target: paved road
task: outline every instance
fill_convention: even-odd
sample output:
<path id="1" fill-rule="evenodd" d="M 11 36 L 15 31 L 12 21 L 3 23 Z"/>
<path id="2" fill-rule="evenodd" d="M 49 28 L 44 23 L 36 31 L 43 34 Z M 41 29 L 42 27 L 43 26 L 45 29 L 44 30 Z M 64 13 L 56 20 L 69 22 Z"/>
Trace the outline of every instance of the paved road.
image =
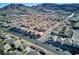
<path id="1" fill-rule="evenodd" d="M 56 49 L 59 49 L 57 47 L 44 44 L 41 42 L 37 40 L 29 39 L 27 37 L 23 36 L 19 33 L 9 32 L 11 31 L 4 30 L 4 31 L 9 33 L 13 35 L 16 35 L 17 37 L 21 37 L 21 38 L 29 41 L 34 44 L 39 46 L 39 48 L 40 46 L 42 50 L 43 49 L 47 54 L 54 55 L 71 55 L 62 51 L 56 51 Z"/>

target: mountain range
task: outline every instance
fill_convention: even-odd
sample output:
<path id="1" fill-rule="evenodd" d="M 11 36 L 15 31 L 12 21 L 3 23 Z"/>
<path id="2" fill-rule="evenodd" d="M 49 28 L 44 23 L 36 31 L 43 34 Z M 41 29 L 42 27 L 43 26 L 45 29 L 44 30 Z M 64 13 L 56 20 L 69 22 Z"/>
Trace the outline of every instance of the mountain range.
<path id="1" fill-rule="evenodd" d="M 79 9 L 79 4 L 60 4 L 46 3 L 40 4 L 36 6 L 26 6 L 22 4 L 17 4 L 11 3 L 13 4 L 10 4 L 6 6 L 5 6 L 2 8 L 0 8 L 0 11 L 7 11 L 11 10 L 12 11 L 16 11 L 15 14 L 18 10 L 21 14 L 21 12 L 24 13 L 48 13 L 54 11 L 52 10 L 57 10 L 70 11 L 78 11 Z"/>

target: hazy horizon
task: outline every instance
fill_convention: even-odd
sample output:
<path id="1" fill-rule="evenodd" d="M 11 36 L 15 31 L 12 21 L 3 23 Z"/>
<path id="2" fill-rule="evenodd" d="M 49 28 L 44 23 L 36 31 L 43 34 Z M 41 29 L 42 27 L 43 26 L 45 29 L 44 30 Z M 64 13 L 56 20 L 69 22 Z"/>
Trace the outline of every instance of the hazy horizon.
<path id="1" fill-rule="evenodd" d="M 39 4 L 42 4 L 40 3 L 20 3 L 27 6 L 35 6 Z M 10 3 L 0 3 L 0 8 L 1 8 L 9 4 L 12 4 Z"/>

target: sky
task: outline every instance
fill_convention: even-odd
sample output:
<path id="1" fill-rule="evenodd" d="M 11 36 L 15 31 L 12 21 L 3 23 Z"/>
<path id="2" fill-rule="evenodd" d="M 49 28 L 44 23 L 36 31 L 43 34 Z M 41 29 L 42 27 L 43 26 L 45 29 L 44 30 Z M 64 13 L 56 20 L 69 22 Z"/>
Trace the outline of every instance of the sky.
<path id="1" fill-rule="evenodd" d="M 41 3 L 24 3 L 24 5 L 29 6 L 34 6 L 39 4 Z M 0 8 L 1 8 L 11 3 L 0 3 Z"/>

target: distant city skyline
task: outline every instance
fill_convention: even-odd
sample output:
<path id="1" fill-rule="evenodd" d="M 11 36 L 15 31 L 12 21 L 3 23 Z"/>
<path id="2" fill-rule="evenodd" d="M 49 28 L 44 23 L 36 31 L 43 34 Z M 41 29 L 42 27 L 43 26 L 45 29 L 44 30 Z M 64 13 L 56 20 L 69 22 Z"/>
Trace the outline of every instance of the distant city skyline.
<path id="1" fill-rule="evenodd" d="M 42 4 L 40 3 L 21 3 L 27 6 L 35 6 L 39 4 Z M 1 8 L 9 4 L 12 4 L 10 3 L 0 3 L 0 8 Z"/>

